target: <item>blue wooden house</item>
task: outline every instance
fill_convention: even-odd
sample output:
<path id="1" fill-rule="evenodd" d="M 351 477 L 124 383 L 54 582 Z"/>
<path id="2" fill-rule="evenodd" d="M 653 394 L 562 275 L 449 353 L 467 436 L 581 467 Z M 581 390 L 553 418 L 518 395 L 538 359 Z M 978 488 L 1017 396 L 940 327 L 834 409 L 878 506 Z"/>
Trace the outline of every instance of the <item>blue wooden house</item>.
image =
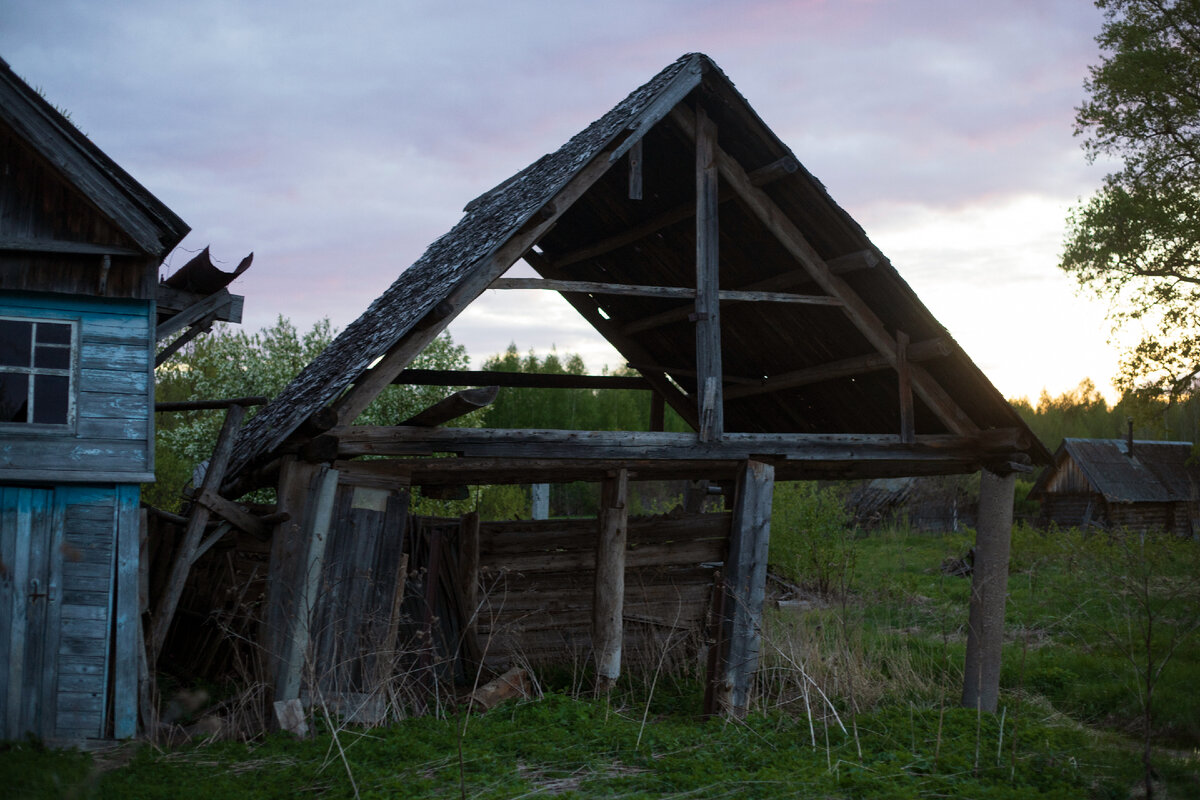
<path id="1" fill-rule="evenodd" d="M 189 232 L 186 224 L 134 180 L 0 60 L 0 740 L 32 734 L 52 743 L 130 737 L 136 731 L 139 639 L 139 484 L 154 479 L 153 416 L 157 270 L 164 256 Z"/>

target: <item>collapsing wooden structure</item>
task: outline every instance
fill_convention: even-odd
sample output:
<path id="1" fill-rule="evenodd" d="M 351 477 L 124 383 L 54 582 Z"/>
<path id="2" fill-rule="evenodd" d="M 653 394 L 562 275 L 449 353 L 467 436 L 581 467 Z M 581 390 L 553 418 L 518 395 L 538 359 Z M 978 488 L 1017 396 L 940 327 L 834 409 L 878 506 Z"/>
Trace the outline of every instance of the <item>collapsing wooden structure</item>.
<path id="1" fill-rule="evenodd" d="M 159 284 L 157 270 L 163 258 L 188 233 L 188 226 L 118 166 L 0 60 L 0 222 L 0 740 L 33 735 L 50 742 L 82 744 L 136 733 L 143 592 L 139 592 L 140 484 L 154 480 L 154 371 L 156 342 L 222 320 L 239 320 L 242 300 L 221 288 L 207 292 Z"/>
<path id="2" fill-rule="evenodd" d="M 333 600 L 333 587 L 354 585 L 355 575 L 332 579 L 326 569 L 352 570 L 354 560 L 330 550 L 359 543 L 359 567 L 397 587 L 396 574 L 439 574 L 438 553 L 455 552 L 459 604 L 465 607 L 463 650 L 489 646 L 477 614 L 485 592 L 477 527 L 461 521 L 436 544 L 434 534 L 397 550 L 386 532 L 402 512 L 410 486 L 429 491 L 474 484 L 592 481 L 603 486 L 600 518 L 586 526 L 586 557 L 575 543 L 563 561 L 592 596 L 586 611 L 587 650 L 601 689 L 616 680 L 636 614 L 629 614 L 631 562 L 636 559 L 625 501 L 629 481 L 684 478 L 724 487 L 728 527 L 711 553 L 689 555 L 691 568 L 704 571 L 717 623 L 710 635 L 712 707 L 745 712 L 756 664 L 773 484 L 776 480 L 951 474 L 985 470 L 965 698 L 986 708 L 996 703 L 1013 472 L 1050 455 L 853 221 L 762 121 L 711 59 L 692 53 L 676 61 L 559 149 L 469 203 L 458 226 L 442 237 L 283 391 L 241 430 L 220 492 L 231 499 L 256 486 L 276 485 L 283 522 L 273 532 L 261 644 L 272 659 L 270 677 L 277 701 L 295 698 L 306 690 L 304 666 L 326 658 L 316 622 Z M 487 289 L 557 291 L 628 359 L 641 378 L 521 376 L 531 386 L 636 386 L 648 392 L 649 431 L 486 430 L 439 427 L 461 413 L 452 399 L 406 425 L 357 427 L 354 420 L 387 385 L 408 382 L 490 386 L 489 374 L 409 372 L 405 367 L 471 302 Z M 534 557 L 536 532 L 508 532 L 504 557 L 517 564 Z M 695 428 L 692 434 L 662 432 L 667 404 Z M 342 605 L 384 612 L 410 592 Z M 542 277 L 529 280 L 503 277 L 522 258 Z M 441 607 L 430 583 L 426 585 L 425 615 Z M 688 538 L 664 539 L 663 561 Z M 528 613 L 550 613 L 526 596 Z"/>
<path id="3" fill-rule="evenodd" d="M 1139 531 L 1160 530 L 1187 536 L 1196 535 L 1200 521 L 1200 466 L 1194 463 L 1192 443 L 1134 440 L 1131 433 L 1126 439 L 1065 439 L 1054 456 L 1054 462 L 1041 475 L 1029 495 L 1041 504 L 1039 524 L 1077 527 L 1126 528 Z"/>

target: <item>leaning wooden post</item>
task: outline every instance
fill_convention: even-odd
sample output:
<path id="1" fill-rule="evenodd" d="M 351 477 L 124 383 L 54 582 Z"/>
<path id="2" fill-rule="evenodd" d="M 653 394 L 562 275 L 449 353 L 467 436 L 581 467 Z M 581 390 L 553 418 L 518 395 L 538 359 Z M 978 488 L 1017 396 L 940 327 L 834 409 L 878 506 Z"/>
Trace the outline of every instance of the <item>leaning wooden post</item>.
<path id="1" fill-rule="evenodd" d="M 985 469 L 981 471 L 980 498 L 970 601 L 967 645 L 962 702 L 964 706 L 994 713 L 998 700 L 1014 497 L 1015 473 L 1000 475 Z"/>
<path id="2" fill-rule="evenodd" d="M 724 636 L 726 651 L 721 668 L 723 673 L 717 687 L 717 702 L 725 713 L 736 718 L 744 717 L 748 709 L 753 676 L 757 668 L 761 642 L 761 622 L 765 591 L 774 477 L 774 466 L 756 461 L 747 461 L 741 466 L 735 495 L 728 556 L 725 563 Z"/>
<path id="3" fill-rule="evenodd" d="M 593 645 L 596 668 L 595 688 L 598 694 L 609 691 L 620 676 L 623 632 L 624 573 L 627 532 L 627 501 L 628 471 L 622 468 L 606 479 L 603 486 L 597 545 L 593 613 Z"/>
<path id="4" fill-rule="evenodd" d="M 170 574 L 152 621 L 148 660 L 150 669 L 154 668 L 165 641 L 199 544 L 210 516 L 208 508 L 197 502 L 193 504 L 186 531 L 175 555 Z M 246 410 L 242 405 L 233 405 L 227 409 L 223 426 L 219 435 L 215 449 L 196 497 L 200 497 L 209 492 L 216 494 L 220 489 L 232 452 L 236 433 L 240 426 Z"/>

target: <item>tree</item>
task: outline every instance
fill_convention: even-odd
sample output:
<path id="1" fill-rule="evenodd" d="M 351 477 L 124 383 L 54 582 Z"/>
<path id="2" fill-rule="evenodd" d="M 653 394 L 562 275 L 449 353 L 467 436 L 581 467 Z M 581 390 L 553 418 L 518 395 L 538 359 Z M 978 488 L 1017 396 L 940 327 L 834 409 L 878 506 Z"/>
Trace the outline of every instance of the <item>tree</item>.
<path id="1" fill-rule="evenodd" d="M 1102 54 L 1084 86 L 1091 97 L 1077 109 L 1075 133 L 1086 136 L 1084 149 L 1089 161 L 1111 157 L 1123 163 L 1119 170 L 1108 175 L 1097 195 L 1071 211 L 1061 266 L 1085 288 L 1110 301 L 1110 319 L 1115 330 L 1140 324 L 1147 333 L 1123 356 L 1118 382 L 1123 389 L 1139 388 L 1172 399 L 1190 390 L 1200 368 L 1200 0 L 1095 0 L 1106 19 L 1097 40 Z"/>
<path id="2" fill-rule="evenodd" d="M 253 333 L 220 324 L 213 332 L 191 342 L 156 370 L 156 396 L 158 400 L 218 399 L 259 395 L 272 398 L 331 342 L 336 332 L 326 318 L 302 335 L 290 321 L 280 315 L 275 324 Z M 158 415 L 156 437 L 156 485 L 145 490 L 148 503 L 172 509 L 179 504 L 181 489 L 191 477 L 193 467 L 211 456 L 224 415 L 219 410 Z M 364 424 L 394 424 L 438 401 L 455 388 L 414 386 L 389 386 L 363 413 L 357 422 Z M 411 363 L 414 368 L 462 370 L 468 368 L 469 358 L 464 347 L 455 344 L 448 333 L 439 336 Z"/>

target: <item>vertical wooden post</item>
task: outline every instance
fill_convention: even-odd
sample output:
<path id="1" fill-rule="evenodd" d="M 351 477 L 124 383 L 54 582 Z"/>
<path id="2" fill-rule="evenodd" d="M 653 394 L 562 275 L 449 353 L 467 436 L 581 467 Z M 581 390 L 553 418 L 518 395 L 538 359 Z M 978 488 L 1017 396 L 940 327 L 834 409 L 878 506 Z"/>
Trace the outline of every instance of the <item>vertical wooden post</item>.
<path id="1" fill-rule="evenodd" d="M 545 483 L 531 484 L 531 517 L 535 520 L 544 520 L 549 518 L 550 485 Z"/>
<path id="2" fill-rule="evenodd" d="M 294 585 L 297 598 L 291 622 L 291 634 L 286 641 L 281 657 L 281 673 L 275 687 L 274 702 L 280 702 L 298 698 L 300 694 L 302 671 L 310 642 L 310 624 L 319 591 L 326 544 L 329 538 L 334 509 L 339 473 L 322 464 L 313 483 L 304 521 L 303 536 L 305 557 Z"/>
<path id="3" fill-rule="evenodd" d="M 477 641 L 479 601 L 480 555 L 480 518 L 478 512 L 470 512 L 462 517 L 460 525 L 459 548 L 459 581 L 462 593 L 463 612 L 466 618 L 463 634 L 465 647 L 464 651 L 469 652 L 476 648 L 470 644 Z"/>
<path id="4" fill-rule="evenodd" d="M 175 611 L 210 514 L 208 508 L 199 503 L 194 503 L 185 533 L 176 553 L 169 577 L 152 620 L 149 669 L 153 670 L 166 639 Z M 231 456 L 236 432 L 240 427 L 246 408 L 237 404 L 229 407 L 214 451 L 197 496 L 210 492 L 214 494 L 218 492 Z"/>
<path id="5" fill-rule="evenodd" d="M 138 487 L 131 485 L 122 485 L 117 488 L 116 575 L 114 634 L 113 705 L 114 739 L 130 739 L 136 734 L 138 713 L 138 658 L 140 618 L 139 610 L 139 546 L 140 532 L 138 500 Z"/>
<path id="6" fill-rule="evenodd" d="M 609 691 L 620 676 L 623 633 L 624 575 L 627 532 L 627 503 L 628 471 L 620 468 L 605 481 L 603 487 L 596 555 L 593 615 L 593 645 L 596 669 L 596 691 L 600 693 Z"/>
<path id="7" fill-rule="evenodd" d="M 915 426 L 913 397 L 907 350 L 910 340 L 907 334 L 902 331 L 897 331 L 897 356 L 896 369 L 898 377 L 900 417 L 900 431 L 901 441 L 905 443 L 915 443 Z"/>
<path id="8" fill-rule="evenodd" d="M 643 196 L 643 163 L 642 159 L 643 149 L 643 139 L 639 138 L 632 146 L 627 154 L 629 170 L 628 179 L 628 197 L 632 200 L 641 200 Z"/>
<path id="9" fill-rule="evenodd" d="M 658 391 L 651 391 L 651 398 L 649 431 L 664 431 L 665 427 L 665 399 Z"/>
<path id="10" fill-rule="evenodd" d="M 304 532 L 306 504 L 310 487 L 319 469 L 319 465 L 298 460 L 295 456 L 284 456 L 281 460 L 277 489 L 277 511 L 287 515 L 285 521 L 278 524 L 272 535 L 267 577 L 267 599 L 260 630 L 260 643 L 266 664 L 265 675 L 272 688 L 278 686 L 283 674 L 283 657 L 291 631 L 291 626 L 298 600 L 295 590 L 296 576 L 300 569 L 299 564 L 305 553 Z"/>
<path id="11" fill-rule="evenodd" d="M 762 607 L 764 601 L 774 477 L 774 466 L 756 461 L 747 461 L 741 466 L 735 496 L 730 536 L 729 553 L 725 565 L 726 596 L 724 602 L 724 639 L 726 651 L 722 666 L 723 676 L 717 688 L 717 701 L 725 713 L 736 718 L 744 717 L 748 709 L 752 680 L 757 667 L 760 648 Z"/>
<path id="12" fill-rule="evenodd" d="M 981 472 L 979 511 L 972 579 L 962 702 L 964 706 L 994 712 L 997 706 L 1000 675 L 1015 483 L 1015 473 L 1000 476 L 986 469 Z"/>
<path id="13" fill-rule="evenodd" d="M 718 208 L 719 176 L 715 156 L 717 132 L 715 124 L 707 116 L 701 105 L 696 108 L 696 295 L 695 303 L 697 386 L 697 409 L 702 421 L 700 438 L 704 441 L 718 441 L 723 435 L 722 365 L 719 308 L 719 240 Z"/>

